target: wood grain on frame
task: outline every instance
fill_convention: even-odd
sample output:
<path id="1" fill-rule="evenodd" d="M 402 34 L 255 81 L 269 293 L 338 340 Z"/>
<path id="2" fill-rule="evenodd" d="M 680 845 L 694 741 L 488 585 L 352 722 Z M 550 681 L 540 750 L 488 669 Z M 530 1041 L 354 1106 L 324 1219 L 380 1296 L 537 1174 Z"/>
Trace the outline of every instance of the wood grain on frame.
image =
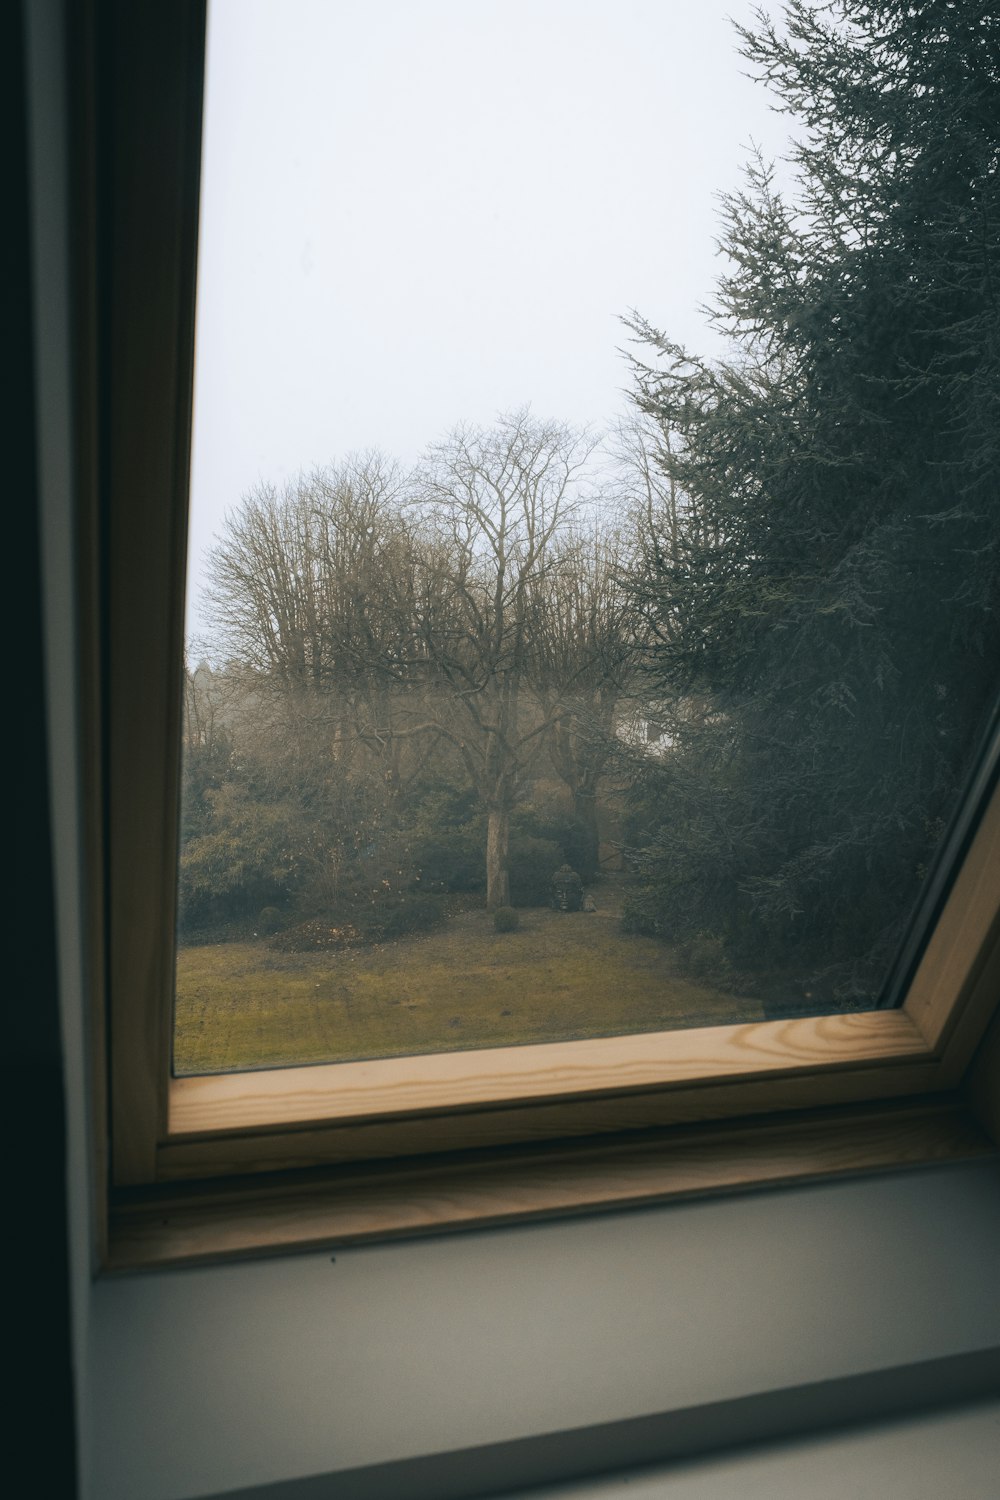
<path id="1" fill-rule="evenodd" d="M 903 1008 L 925 1038 L 928 1048 L 942 1052 L 957 1026 L 963 1002 L 969 1000 L 984 965 L 989 961 L 995 940 L 1000 909 L 1000 783 L 986 807 L 911 984 Z M 958 1067 L 963 1068 L 976 1041 L 972 1038 Z M 979 1025 L 980 1033 L 987 1018 L 984 1014 Z"/>
<path id="2" fill-rule="evenodd" d="M 685 1086 L 607 1097 L 547 1101 L 503 1108 L 397 1117 L 379 1121 L 348 1121 L 305 1128 L 248 1130 L 204 1136 L 183 1136 L 161 1144 L 157 1157 L 157 1180 L 166 1182 L 394 1158 L 558 1140 L 564 1143 L 596 1134 L 623 1139 L 635 1132 L 765 1114 L 893 1100 L 936 1091 L 941 1073 L 933 1061 L 767 1076 L 708 1086 Z"/>
<path id="3" fill-rule="evenodd" d="M 346 1064 L 173 1081 L 170 1090 L 187 1128 L 161 1142 L 157 1155 L 157 1180 L 164 1181 L 311 1166 L 643 1130 L 773 1112 L 850 1104 L 935 1091 L 940 1071 L 905 1015 L 889 1011 L 554 1045 L 393 1060 L 377 1065 Z M 341 1095 L 339 1117 L 313 1075 L 324 1074 L 325 1086 L 337 1092 L 337 1075 L 361 1069 L 352 1100 Z M 484 1104 L 484 1078 L 493 1100 Z M 258 1085 L 269 1106 L 261 1112 Z M 632 1087 L 622 1088 L 625 1067 Z"/>
<path id="4" fill-rule="evenodd" d="M 112 1266 L 134 1268 L 321 1247 L 628 1208 L 715 1192 L 785 1185 L 817 1179 L 990 1155 L 994 1147 L 969 1114 L 951 1102 L 913 1107 L 888 1106 L 759 1122 L 738 1120 L 723 1127 L 648 1133 L 643 1138 L 468 1155 L 455 1159 L 347 1170 L 264 1184 L 231 1184 L 213 1192 L 185 1196 L 151 1193 L 121 1207 L 114 1216 Z"/>
<path id="5" fill-rule="evenodd" d="M 175 1079 L 170 1086 L 169 1133 L 174 1138 L 186 1134 L 332 1120 L 360 1119 L 585 1096 L 621 1094 L 653 1088 L 891 1059 L 912 1060 L 927 1052 L 925 1040 L 907 1015 L 898 1011 L 875 1011 L 556 1043 Z"/>

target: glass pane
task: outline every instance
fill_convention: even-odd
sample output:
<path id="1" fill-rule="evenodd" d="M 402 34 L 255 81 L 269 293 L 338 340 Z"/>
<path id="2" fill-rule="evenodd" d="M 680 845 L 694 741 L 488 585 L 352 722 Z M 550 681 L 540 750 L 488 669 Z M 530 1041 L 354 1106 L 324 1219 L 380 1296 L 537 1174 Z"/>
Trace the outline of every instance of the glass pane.
<path id="1" fill-rule="evenodd" d="M 741 2 L 666 5 L 660 0 L 213 0 L 210 11 L 200 250 L 175 1048 L 178 1073 L 517 1045 L 872 1007 L 878 1000 L 979 746 L 998 687 L 997 320 L 988 267 L 996 254 L 996 128 L 979 14 L 947 33 L 928 32 L 916 12 L 835 6 L 770 33 Z"/>

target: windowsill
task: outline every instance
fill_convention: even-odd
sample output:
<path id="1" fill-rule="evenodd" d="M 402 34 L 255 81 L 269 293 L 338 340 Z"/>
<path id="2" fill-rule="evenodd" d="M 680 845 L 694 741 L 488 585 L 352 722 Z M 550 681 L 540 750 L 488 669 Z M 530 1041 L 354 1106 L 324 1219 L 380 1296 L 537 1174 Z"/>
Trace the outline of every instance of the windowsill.
<path id="1" fill-rule="evenodd" d="M 1000 1180 L 995 1163 L 985 1161 L 592 1217 L 399 1244 L 370 1245 L 281 1259 L 101 1279 L 93 1289 L 90 1353 L 91 1495 L 102 1500 L 184 1500 L 281 1485 L 280 1494 L 312 1500 L 333 1490 L 345 1500 L 468 1496 L 493 1483 L 511 1488 L 798 1431 L 987 1392 L 1000 1379 L 1000 1309 L 994 1263 L 1000 1231 Z"/>
<path id="2" fill-rule="evenodd" d="M 110 1217 L 108 1269 L 139 1269 L 391 1239 L 628 1208 L 670 1200 L 993 1156 L 997 1149 L 957 1096 L 939 1098 L 629 1134 L 609 1142 L 584 1139 L 426 1158 L 419 1163 L 393 1162 L 232 1178 L 224 1183 L 178 1185 L 118 1192 Z"/>

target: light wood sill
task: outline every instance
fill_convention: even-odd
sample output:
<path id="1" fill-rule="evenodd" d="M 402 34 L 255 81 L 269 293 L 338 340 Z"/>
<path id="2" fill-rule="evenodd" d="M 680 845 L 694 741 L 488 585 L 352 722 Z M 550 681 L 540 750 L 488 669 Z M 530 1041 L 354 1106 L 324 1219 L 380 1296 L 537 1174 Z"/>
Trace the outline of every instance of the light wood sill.
<path id="1" fill-rule="evenodd" d="M 724 1191 L 764 1188 L 988 1156 L 998 1150 L 957 1096 L 639 1133 L 613 1142 L 584 1140 L 426 1158 L 418 1163 L 382 1163 L 171 1187 L 135 1189 L 116 1194 L 111 1213 L 108 1270 L 139 1269 L 321 1248 L 471 1228 L 480 1229 L 550 1217 L 625 1209 Z"/>

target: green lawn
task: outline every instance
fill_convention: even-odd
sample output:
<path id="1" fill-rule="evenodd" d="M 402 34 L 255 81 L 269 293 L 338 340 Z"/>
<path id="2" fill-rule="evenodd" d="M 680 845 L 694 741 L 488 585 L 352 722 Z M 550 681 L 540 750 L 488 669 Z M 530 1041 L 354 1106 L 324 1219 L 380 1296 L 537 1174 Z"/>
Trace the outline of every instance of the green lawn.
<path id="1" fill-rule="evenodd" d="M 178 955 L 175 1066 L 180 1074 L 535 1043 L 762 1018 L 758 1002 L 724 994 L 670 973 L 669 951 L 654 940 L 621 934 L 613 900 L 594 913 L 560 913 L 539 909 L 522 912 L 519 932 L 497 935 L 485 911 L 462 912 L 436 932 L 376 947 L 335 953 L 278 954 L 261 941 L 181 948 Z"/>

